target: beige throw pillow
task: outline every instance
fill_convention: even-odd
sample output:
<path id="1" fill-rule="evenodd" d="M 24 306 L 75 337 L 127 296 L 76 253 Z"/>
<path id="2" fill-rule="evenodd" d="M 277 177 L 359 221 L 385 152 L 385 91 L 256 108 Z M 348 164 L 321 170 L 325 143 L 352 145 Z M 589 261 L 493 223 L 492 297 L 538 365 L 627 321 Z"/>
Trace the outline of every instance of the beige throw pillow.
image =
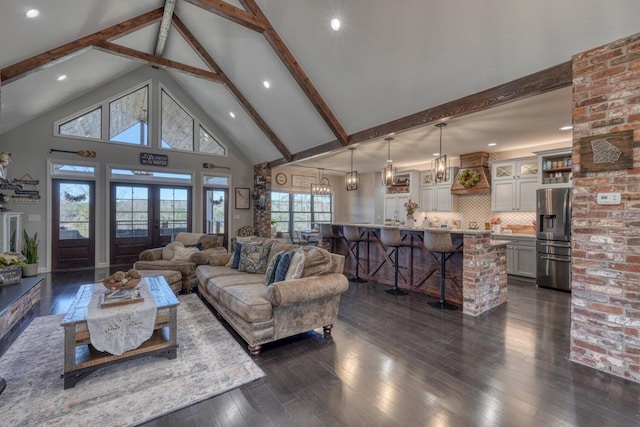
<path id="1" fill-rule="evenodd" d="M 285 280 L 291 280 L 301 278 L 303 273 L 305 258 L 305 253 L 302 251 L 296 251 L 292 259 L 286 274 Z"/>
<path id="2" fill-rule="evenodd" d="M 171 259 L 174 261 L 189 261 L 189 259 L 191 255 L 199 252 L 198 248 L 193 248 L 177 247 L 174 252 L 174 257 Z"/>
<path id="3" fill-rule="evenodd" d="M 174 253 L 176 248 L 184 248 L 184 244 L 181 242 L 171 242 L 164 247 L 162 251 L 162 259 L 165 260 L 172 260 L 174 257 Z"/>

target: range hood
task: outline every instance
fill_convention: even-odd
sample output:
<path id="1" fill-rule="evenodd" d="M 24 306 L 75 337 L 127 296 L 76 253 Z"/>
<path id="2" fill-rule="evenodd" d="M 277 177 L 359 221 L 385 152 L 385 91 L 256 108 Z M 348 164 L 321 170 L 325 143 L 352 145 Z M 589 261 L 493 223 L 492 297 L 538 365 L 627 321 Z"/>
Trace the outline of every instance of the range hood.
<path id="1" fill-rule="evenodd" d="M 460 168 L 455 178 L 454 183 L 451 188 L 451 194 L 458 195 L 481 194 L 488 194 L 491 192 L 490 173 L 488 165 L 489 154 L 485 152 L 477 152 L 460 155 Z M 466 186 L 462 184 L 460 179 L 464 174 L 465 179 L 461 181 L 466 182 Z M 476 176 L 476 172 L 478 180 L 474 183 L 475 179 L 469 179 Z"/>

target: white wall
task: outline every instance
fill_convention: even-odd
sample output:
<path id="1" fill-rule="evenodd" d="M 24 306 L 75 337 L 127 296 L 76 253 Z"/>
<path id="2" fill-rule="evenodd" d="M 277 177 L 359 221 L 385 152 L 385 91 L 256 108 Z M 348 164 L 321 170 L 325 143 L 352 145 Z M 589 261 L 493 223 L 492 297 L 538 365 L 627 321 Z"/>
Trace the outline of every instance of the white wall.
<path id="1" fill-rule="evenodd" d="M 70 162 L 87 160 L 95 163 L 98 168 L 98 175 L 96 183 L 96 194 L 98 206 L 96 222 L 96 262 L 98 266 L 108 265 L 108 184 L 106 176 L 107 166 L 139 167 L 139 152 L 161 153 L 169 156 L 168 166 L 154 168 L 160 171 L 194 173 L 192 227 L 194 231 L 202 231 L 203 223 L 201 174 L 219 173 L 232 175 L 232 187 L 252 187 L 253 177 L 253 167 L 227 136 L 216 127 L 205 111 L 196 104 L 165 71 L 144 66 L 56 108 L 31 121 L 0 136 L 0 151 L 12 152 L 12 161 L 8 168 L 9 178 L 20 178 L 26 173 L 41 183 L 37 187 L 41 197 L 39 204 L 23 204 L 7 203 L 7 207 L 14 211 L 24 212 L 24 228 L 31 234 L 37 232 L 40 239 L 40 272 L 49 271 L 51 263 L 50 246 L 50 234 L 51 218 L 49 198 L 50 184 L 47 180 L 47 159 L 63 159 Z M 150 147 L 140 148 L 125 145 L 53 136 L 54 122 L 150 79 L 153 83 L 149 101 L 157 105 L 159 81 L 225 145 L 229 148 L 229 157 L 204 156 L 200 154 L 173 152 Z M 252 210 L 235 210 L 230 200 L 230 234 L 240 226 L 253 224 Z M 81 150 L 91 150 L 97 152 L 96 159 L 85 159 L 73 154 L 48 152 L 52 148 L 74 151 Z M 205 161 L 228 167 L 231 169 L 204 169 L 202 165 Z M 159 117 L 151 106 L 150 123 Z M 150 136 L 157 139 L 158 129 L 150 129 Z M 29 221 L 29 214 L 33 220 L 39 216 L 40 220 Z M 4 190 L 5 194 L 13 192 Z"/>

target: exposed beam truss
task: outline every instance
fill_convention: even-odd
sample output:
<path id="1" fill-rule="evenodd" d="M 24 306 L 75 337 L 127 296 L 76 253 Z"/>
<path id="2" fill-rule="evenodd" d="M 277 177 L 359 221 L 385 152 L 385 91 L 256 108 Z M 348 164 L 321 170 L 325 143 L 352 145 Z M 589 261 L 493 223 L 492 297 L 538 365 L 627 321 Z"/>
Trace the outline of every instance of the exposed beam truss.
<path id="1" fill-rule="evenodd" d="M 222 0 L 183 0 L 186 2 L 229 20 L 233 22 L 258 32 L 264 32 L 266 28 L 263 22 L 253 14 L 232 5 Z"/>
<path id="2" fill-rule="evenodd" d="M 190 65 L 159 57 L 143 52 L 123 46 L 109 42 L 103 41 L 95 45 L 96 48 L 105 52 L 115 54 L 119 56 L 150 64 L 158 67 L 172 69 L 197 77 L 219 83 L 223 83 L 222 77 L 215 73 L 195 67 Z"/>
<path id="3" fill-rule="evenodd" d="M 483 91 L 421 111 L 399 119 L 376 126 L 350 135 L 349 139 L 351 144 L 367 142 L 375 140 L 392 133 L 399 133 L 442 120 L 442 119 L 459 117 L 485 110 L 489 108 L 537 95 L 572 85 L 572 61 L 568 61 L 558 65 Z M 341 147 L 337 140 L 293 154 L 293 162 L 318 156 Z M 284 164 L 289 160 L 279 159 L 268 163 L 270 168 Z"/>
<path id="4" fill-rule="evenodd" d="M 251 117 L 258 126 L 261 129 L 287 161 L 292 161 L 292 155 L 286 147 L 278 137 L 230 79 L 196 38 L 178 16 L 174 14 L 173 19 L 173 25 L 199 56 L 205 64 L 211 68 L 221 79 L 225 85 Z"/>
<path id="5" fill-rule="evenodd" d="M 154 53 L 155 56 L 162 56 L 166 43 L 171 24 L 171 20 L 173 15 L 176 2 L 176 0 L 165 0 L 165 4 L 163 10 L 163 14 L 159 29 L 155 48 Z"/>
<path id="6" fill-rule="evenodd" d="M 317 90 L 292 53 L 270 23 L 257 4 L 254 0 L 240 0 L 241 4 L 248 10 L 252 12 L 263 24 L 265 28 L 263 34 L 268 42 L 299 85 L 317 111 L 336 137 L 343 147 L 349 143 L 348 136 L 346 132 L 338 120 Z"/>
<path id="7" fill-rule="evenodd" d="M 67 60 L 77 55 L 86 51 L 100 42 L 125 35 L 151 24 L 161 19 L 163 13 L 163 9 L 159 8 L 92 34 L 55 48 L 19 62 L 11 65 L 0 70 L 0 78 L 2 85 L 10 83 L 41 69 Z"/>

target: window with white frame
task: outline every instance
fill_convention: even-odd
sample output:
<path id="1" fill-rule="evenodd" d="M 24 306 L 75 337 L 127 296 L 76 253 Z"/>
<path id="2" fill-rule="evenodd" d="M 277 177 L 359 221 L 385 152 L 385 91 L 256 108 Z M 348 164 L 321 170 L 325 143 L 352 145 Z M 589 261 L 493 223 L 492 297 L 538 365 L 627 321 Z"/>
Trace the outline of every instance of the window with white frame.
<path id="1" fill-rule="evenodd" d="M 332 216 L 332 203 L 330 195 L 313 195 L 309 193 L 297 192 L 283 192 L 271 191 L 271 218 L 277 230 L 281 232 L 295 231 L 311 229 L 314 224 L 321 223 L 330 223 Z"/>

